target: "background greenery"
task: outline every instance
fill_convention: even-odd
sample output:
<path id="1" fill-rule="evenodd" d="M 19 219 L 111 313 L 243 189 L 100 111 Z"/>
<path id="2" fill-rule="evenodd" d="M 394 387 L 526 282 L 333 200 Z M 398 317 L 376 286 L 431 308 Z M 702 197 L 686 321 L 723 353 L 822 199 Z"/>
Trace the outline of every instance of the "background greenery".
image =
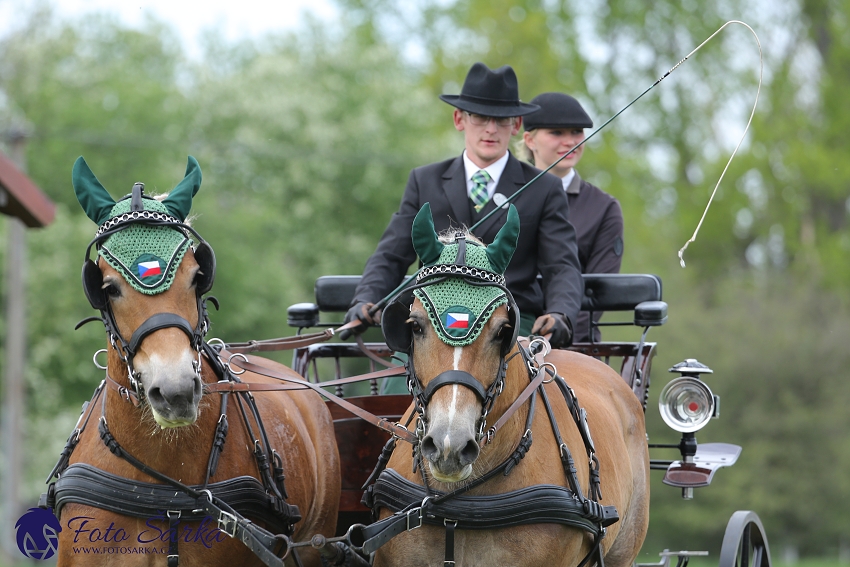
<path id="1" fill-rule="evenodd" d="M 757 91 L 759 51 L 752 34 L 740 25 L 728 28 L 590 142 L 580 167 L 581 175 L 620 199 L 627 223 L 623 272 L 651 272 L 662 277 L 671 320 L 649 336 L 660 343 L 648 419 L 652 442 L 675 441 L 660 422 L 653 401 L 667 379 L 666 367 L 693 356 L 715 369 L 708 383 L 723 399 L 721 418 L 699 435 L 700 441 L 725 441 L 745 447 L 738 465 L 718 472 L 714 484 L 686 503 L 654 473 L 650 533 L 640 561 L 654 561 L 662 548 L 718 550 L 727 518 L 738 508 L 758 511 L 777 555 L 850 559 L 850 453 L 848 293 L 850 289 L 848 159 L 850 24 L 847 0 L 779 0 L 775 2 L 638 0 L 426 0 L 414 10 L 390 0 L 339 0 L 341 18 L 332 25 L 311 21 L 295 32 L 230 45 L 208 33 L 202 58 L 189 60 L 173 28 L 152 19 L 140 29 L 130 29 L 108 15 L 60 21 L 47 6 L 31 12 L 25 25 L 0 40 L 0 126 L 26 125 L 31 133 L 26 152 L 30 176 L 58 205 L 56 221 L 47 229 L 28 232 L 28 420 L 25 497 L 34 502 L 83 402 L 100 379 L 89 358 L 104 342 L 95 324 L 73 332 L 74 323 L 91 314 L 80 288 L 79 271 L 83 251 L 95 228 L 76 204 L 69 178 L 73 161 L 82 154 L 114 197 L 128 193 L 134 181 L 144 181 L 148 191 L 167 191 L 181 179 L 187 153 L 199 158 L 205 179 L 194 209 L 196 226 L 216 250 L 219 270 L 214 290 L 223 308 L 213 315 L 213 334 L 234 341 L 291 334 L 284 321 L 287 305 L 312 299 L 313 281 L 322 274 L 359 274 L 397 204 L 410 168 L 460 153 L 462 142 L 438 93 L 457 93 L 469 66 L 478 59 L 493 67 L 510 63 L 517 71 L 524 101 L 543 91 L 562 90 L 577 96 L 599 126 L 655 81 L 728 19 L 747 21 L 759 35 L 766 71 L 751 131 L 723 181 L 697 241 L 686 250 L 687 269 L 680 268 L 676 252 L 692 234 L 713 188 L 741 135 Z"/>

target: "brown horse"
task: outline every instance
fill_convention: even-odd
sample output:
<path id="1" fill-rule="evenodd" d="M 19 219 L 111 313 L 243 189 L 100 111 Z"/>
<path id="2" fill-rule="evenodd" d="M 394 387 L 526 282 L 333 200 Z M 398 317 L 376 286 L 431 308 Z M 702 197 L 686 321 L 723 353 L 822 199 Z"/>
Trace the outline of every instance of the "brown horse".
<path id="1" fill-rule="evenodd" d="M 426 482 L 433 497 L 467 487 L 511 459 L 524 438 L 534 439 L 529 449 L 507 473 L 499 472 L 457 498 L 503 495 L 535 486 L 571 486 L 548 412 L 541 408 L 543 393 L 536 394 L 536 408 L 529 422 L 530 398 L 507 416 L 509 408 L 535 377 L 528 367 L 532 359 L 520 355 L 514 329 L 518 321 L 510 294 L 498 278 L 509 260 L 490 253 L 490 248 L 507 246 L 498 238 L 487 249 L 490 265 L 475 262 L 476 242 L 466 236 L 463 241 L 442 238 L 438 245 L 418 243 L 417 250 L 426 265 L 416 298 L 398 314 L 391 305 L 384 314 L 384 331 L 391 346 L 410 352 L 409 373 L 415 384 L 414 396 L 421 396 L 405 417 L 414 413 L 421 442 L 412 455 L 409 447 L 396 447 L 381 478 L 391 473 L 421 487 Z M 574 459 L 579 487 L 588 493 L 591 481 L 585 443 L 562 390 L 547 370 L 557 370 L 586 412 L 600 475 L 601 505 L 617 507 L 619 521 L 608 526 L 600 545 L 606 566 L 631 566 L 643 542 L 648 524 L 649 460 L 642 406 L 621 377 L 605 363 L 577 353 L 557 349 L 545 356 L 546 383 L 542 384 L 561 438 Z M 445 518 L 438 515 L 435 521 L 394 537 L 376 552 L 375 567 L 440 565 L 449 556 L 447 523 L 457 521 L 451 558 L 460 567 L 503 565 L 522 566 L 576 566 L 591 552 L 593 538 L 585 531 L 555 522 L 461 530 L 465 517 Z M 506 303 L 476 319 L 475 307 L 466 322 L 485 321 L 476 339 L 462 347 L 450 342 L 453 336 L 439 328 L 440 306 L 429 289 L 438 284 L 458 287 L 460 258 L 482 285 L 495 281 L 507 298 Z M 490 513 L 473 502 L 466 518 L 472 524 Z M 467 303 L 455 295 L 446 304 L 456 312 Z M 388 518 L 392 512 L 383 506 L 379 517 Z M 485 433 L 506 416 L 498 431 Z M 391 484 L 404 487 L 404 480 Z"/>
<path id="2" fill-rule="evenodd" d="M 335 530 L 340 490 L 339 458 L 331 418 L 319 394 L 309 390 L 258 393 L 254 395 L 228 393 L 229 401 L 223 409 L 225 394 L 204 392 L 206 385 L 220 381 L 214 350 L 192 333 L 205 327 L 206 311 L 198 287 L 210 287 L 214 263 L 200 250 L 187 248 L 166 291 L 144 294 L 128 283 L 128 276 L 105 261 L 105 245 L 96 262 L 85 267 L 84 284 L 92 304 L 101 309 L 109 337 L 106 385 L 80 417 L 80 442 L 71 455 L 69 471 L 82 470 L 81 464 L 96 468 L 95 482 L 110 475 L 125 479 L 116 491 L 117 499 L 127 503 L 129 493 L 149 491 L 151 483 L 169 489 L 169 496 L 181 493 L 156 475 L 195 487 L 253 476 L 254 498 L 262 504 L 275 501 L 280 509 L 299 511 L 291 539 L 298 542 L 318 533 L 331 537 Z M 260 559 L 240 541 L 220 531 L 215 517 L 191 521 L 181 520 L 163 502 L 160 514 L 125 515 L 88 502 L 84 490 L 61 507 L 58 565 L 171 565 L 179 559 L 179 565 L 262 565 Z M 82 161 L 75 168 L 75 189 L 87 213 L 103 227 L 103 217 L 88 206 L 106 193 Z M 281 533 L 274 511 L 251 518 L 275 533 Z M 292 370 L 266 359 L 250 357 L 251 362 L 297 378 Z M 222 422 L 229 424 L 216 466 L 210 468 L 212 448 L 221 444 Z M 318 554 L 309 549 L 298 552 L 304 565 L 320 565 Z M 247 372 L 237 377 L 247 383 L 265 383 L 273 380 Z M 134 187 L 134 195 L 146 210 L 153 207 Z M 61 500 L 61 486 L 72 482 L 62 474 L 56 491 Z M 100 280 L 103 296 L 90 286 Z M 256 415 L 250 407 L 249 398 L 256 400 Z M 291 553 L 285 564 L 296 565 Z M 141 471 L 132 459 L 150 469 Z M 175 550 L 178 558 L 165 559 Z M 181 223 L 186 214 L 175 214 Z M 118 445 L 120 455 L 110 452 Z"/>

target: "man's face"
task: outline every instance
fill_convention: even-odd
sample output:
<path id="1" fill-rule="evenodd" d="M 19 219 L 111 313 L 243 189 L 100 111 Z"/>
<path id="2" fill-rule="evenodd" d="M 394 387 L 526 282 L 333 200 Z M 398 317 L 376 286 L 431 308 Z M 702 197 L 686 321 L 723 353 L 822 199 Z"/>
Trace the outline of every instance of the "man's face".
<path id="1" fill-rule="evenodd" d="M 519 132 L 522 124 L 522 117 L 500 118 L 491 118 L 455 109 L 453 118 L 455 127 L 458 131 L 464 132 L 466 152 L 471 161 L 481 168 L 487 167 L 505 155 L 508 149 L 511 137 Z"/>

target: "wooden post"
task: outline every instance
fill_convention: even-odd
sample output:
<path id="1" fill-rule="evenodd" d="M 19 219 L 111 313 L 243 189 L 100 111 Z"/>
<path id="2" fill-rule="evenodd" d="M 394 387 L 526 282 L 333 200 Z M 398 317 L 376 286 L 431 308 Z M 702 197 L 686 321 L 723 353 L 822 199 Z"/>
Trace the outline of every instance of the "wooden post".
<path id="1" fill-rule="evenodd" d="M 22 558 L 16 544 L 14 526 L 23 511 L 20 498 L 22 471 L 23 417 L 25 400 L 24 372 L 26 330 L 25 307 L 25 255 L 26 245 L 24 224 L 17 218 L 9 216 L 7 220 L 6 287 L 5 324 L 6 328 L 2 423 L 3 468 L 2 489 L 2 517 L 0 521 L 3 555 L 17 562 Z M 7 138 L 10 145 L 10 158 L 22 172 L 26 172 L 24 151 L 26 140 L 22 132 L 10 132 Z"/>

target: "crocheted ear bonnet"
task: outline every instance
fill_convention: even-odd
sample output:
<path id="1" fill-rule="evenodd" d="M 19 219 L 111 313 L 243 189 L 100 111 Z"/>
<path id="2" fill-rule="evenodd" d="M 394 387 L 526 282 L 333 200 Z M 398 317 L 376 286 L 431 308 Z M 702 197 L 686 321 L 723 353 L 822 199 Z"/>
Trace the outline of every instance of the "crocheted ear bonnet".
<path id="1" fill-rule="evenodd" d="M 508 299 L 504 290 L 505 282 L 504 273 L 516 247 L 519 231 L 519 217 L 513 204 L 509 209 L 506 222 L 491 245 L 486 247 L 466 231 L 457 232 L 449 242 L 441 242 L 435 232 L 429 204 L 425 203 L 414 220 L 412 234 L 414 247 L 424 266 L 417 279 L 418 284 L 434 278 L 446 278 L 413 290 L 413 294 L 421 301 L 435 330 L 442 341 L 451 346 L 467 346 L 475 341 L 496 308 L 507 303 Z M 486 285 L 487 281 L 497 285 Z"/>
<path id="2" fill-rule="evenodd" d="M 192 242 L 187 233 L 176 226 L 167 225 L 182 223 L 188 215 L 193 197 L 200 187 L 201 171 L 197 162 L 191 155 L 188 160 L 186 175 L 164 200 L 159 201 L 143 194 L 143 183 L 134 184 L 133 192 L 116 203 L 97 179 L 82 157 L 76 161 L 72 176 L 75 193 L 87 216 L 99 225 L 96 238 L 111 232 L 98 246 L 99 255 L 111 266 L 124 276 L 129 285 L 141 293 L 151 295 L 163 292 L 170 288 L 182 259 Z M 158 226 L 152 226 L 145 221 L 166 223 Z"/>

